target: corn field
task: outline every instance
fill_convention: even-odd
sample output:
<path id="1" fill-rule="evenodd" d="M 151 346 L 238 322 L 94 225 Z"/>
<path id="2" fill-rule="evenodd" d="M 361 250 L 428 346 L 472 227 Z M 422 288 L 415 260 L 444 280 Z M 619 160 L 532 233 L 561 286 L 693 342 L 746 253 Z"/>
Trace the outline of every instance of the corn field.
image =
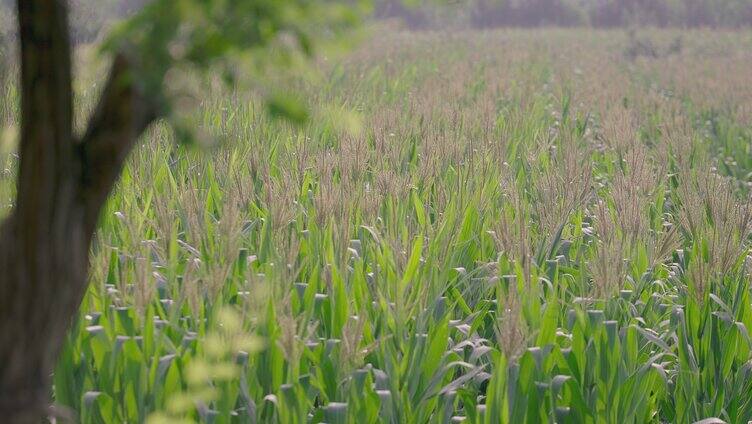
<path id="1" fill-rule="evenodd" d="M 91 254 L 90 286 L 53 376 L 53 422 L 358 423 L 745 423 L 752 419 L 752 320 L 750 236 L 752 232 L 752 33 L 745 31 L 661 31 L 508 30 L 483 32 L 379 32 L 343 58 L 321 62 L 321 78 L 291 81 L 318 112 L 301 127 L 270 117 L 251 93 L 207 86 L 189 118 L 192 126 L 214 142 L 209 148 L 182 144 L 167 124 L 157 124 L 143 137 L 102 217 Z M 0 147 L 0 217 L 13 205 L 16 171 L 13 137 L 19 97 L 10 78 L 1 85 L 0 119 L 6 129 Z M 98 79 L 95 72 L 76 83 L 82 116 L 96 96 Z"/>

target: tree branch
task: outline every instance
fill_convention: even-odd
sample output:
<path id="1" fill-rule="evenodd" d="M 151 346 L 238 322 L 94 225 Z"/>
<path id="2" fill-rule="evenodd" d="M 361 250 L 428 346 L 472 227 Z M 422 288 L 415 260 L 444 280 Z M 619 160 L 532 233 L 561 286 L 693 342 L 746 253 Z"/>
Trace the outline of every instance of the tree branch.
<path id="1" fill-rule="evenodd" d="M 83 171 L 82 178 L 81 196 L 85 210 L 85 228 L 93 233 L 100 210 L 118 178 L 127 157 L 134 146 L 138 138 L 159 115 L 159 110 L 155 101 L 144 92 L 144 88 L 134 76 L 133 63 L 126 55 L 121 53 L 115 57 L 104 89 L 95 112 L 92 116 L 80 144 Z"/>

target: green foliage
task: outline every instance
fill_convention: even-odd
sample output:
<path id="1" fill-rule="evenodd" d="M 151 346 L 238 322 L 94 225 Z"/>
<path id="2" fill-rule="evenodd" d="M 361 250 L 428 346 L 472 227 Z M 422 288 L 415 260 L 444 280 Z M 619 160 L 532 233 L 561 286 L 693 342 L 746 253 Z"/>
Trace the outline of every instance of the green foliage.
<path id="1" fill-rule="evenodd" d="M 135 16 L 127 21 L 113 36 L 111 43 L 132 43 L 143 49 L 150 48 L 148 55 L 155 68 L 172 61 L 184 61 L 198 67 L 205 68 L 217 61 L 230 58 L 245 51 L 273 46 L 279 48 L 278 53 L 283 55 L 292 49 L 298 49 L 308 55 L 314 53 L 314 40 L 323 36 L 335 38 L 359 22 L 358 10 L 344 2 L 327 0 L 314 2 L 297 0 L 275 1 L 220 0 L 212 1 L 181 0 L 177 1 L 163 1 L 157 0 L 149 3 Z M 285 40 L 281 36 L 290 36 L 291 40 Z"/>
<path id="2" fill-rule="evenodd" d="M 180 108 L 181 99 L 189 97 L 185 92 L 174 93 L 175 80 L 185 79 L 185 74 L 212 79 L 219 74 L 225 83 L 234 84 L 241 74 L 244 80 L 254 79 L 254 89 L 268 97 L 268 109 L 272 115 L 300 123 L 307 119 L 307 106 L 294 96 L 284 95 L 268 84 L 269 80 L 265 73 L 285 72 L 292 68 L 298 70 L 310 60 L 325 53 L 327 47 L 343 41 L 345 35 L 352 36 L 369 4 L 367 0 L 350 1 L 336 0 L 219 0 L 209 1 L 187 0 L 155 0 L 147 3 L 141 10 L 118 26 L 104 43 L 104 50 L 110 53 L 125 53 L 132 57 L 135 64 L 132 77 L 144 84 L 148 93 L 166 110 Z M 183 112 L 179 111 L 166 113 L 180 134 L 192 136 L 178 115 Z"/>

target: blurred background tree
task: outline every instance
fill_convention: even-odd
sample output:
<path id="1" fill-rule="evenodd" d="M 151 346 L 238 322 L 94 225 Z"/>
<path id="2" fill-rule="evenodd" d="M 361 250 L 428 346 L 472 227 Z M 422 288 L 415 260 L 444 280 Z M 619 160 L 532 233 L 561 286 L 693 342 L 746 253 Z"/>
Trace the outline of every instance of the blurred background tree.
<path id="1" fill-rule="evenodd" d="M 444 27 L 449 23 L 458 27 L 492 28 L 497 27 L 579 26 L 602 27 L 618 27 L 633 26 L 738 28 L 752 25 L 752 0 L 374 0 L 372 18 L 379 19 L 398 19 L 411 29 Z M 70 6 L 71 38 L 74 43 L 89 43 L 95 40 L 116 22 L 141 10 L 148 4 L 150 0 L 69 0 Z M 13 13 L 12 0 L 0 0 L 0 41 L 7 40 L 14 31 L 11 21 Z"/>
<path id="2" fill-rule="evenodd" d="M 375 0 L 376 18 L 399 18 L 410 28 L 420 28 L 444 26 L 449 18 L 458 26 L 482 28 L 504 27 L 571 26 L 612 27 L 633 26 L 684 27 L 722 27 L 733 28 L 752 25 L 752 0 L 461 0 L 444 2 L 439 5 L 434 2 L 419 2 L 407 0 Z"/>

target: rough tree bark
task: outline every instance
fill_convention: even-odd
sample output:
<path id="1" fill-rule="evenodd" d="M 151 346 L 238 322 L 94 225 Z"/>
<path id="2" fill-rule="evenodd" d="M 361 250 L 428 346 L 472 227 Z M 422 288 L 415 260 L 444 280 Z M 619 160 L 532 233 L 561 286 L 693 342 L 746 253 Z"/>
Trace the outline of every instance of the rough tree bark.
<path id="1" fill-rule="evenodd" d="M 14 209 L 0 229 L 0 417 L 0 421 L 15 423 L 40 422 L 45 415 L 50 397 L 51 375 L 56 359 L 69 327 L 76 314 L 87 284 L 88 252 L 99 214 L 121 171 L 124 161 L 140 135 L 156 117 L 156 109 L 146 98 L 138 83 L 130 77 L 134 58 L 121 54 L 115 58 L 98 106 L 83 137 L 77 138 L 73 133 L 73 98 L 71 76 L 71 54 L 66 0 L 18 0 L 21 64 L 21 122 L 17 197 Z"/>

